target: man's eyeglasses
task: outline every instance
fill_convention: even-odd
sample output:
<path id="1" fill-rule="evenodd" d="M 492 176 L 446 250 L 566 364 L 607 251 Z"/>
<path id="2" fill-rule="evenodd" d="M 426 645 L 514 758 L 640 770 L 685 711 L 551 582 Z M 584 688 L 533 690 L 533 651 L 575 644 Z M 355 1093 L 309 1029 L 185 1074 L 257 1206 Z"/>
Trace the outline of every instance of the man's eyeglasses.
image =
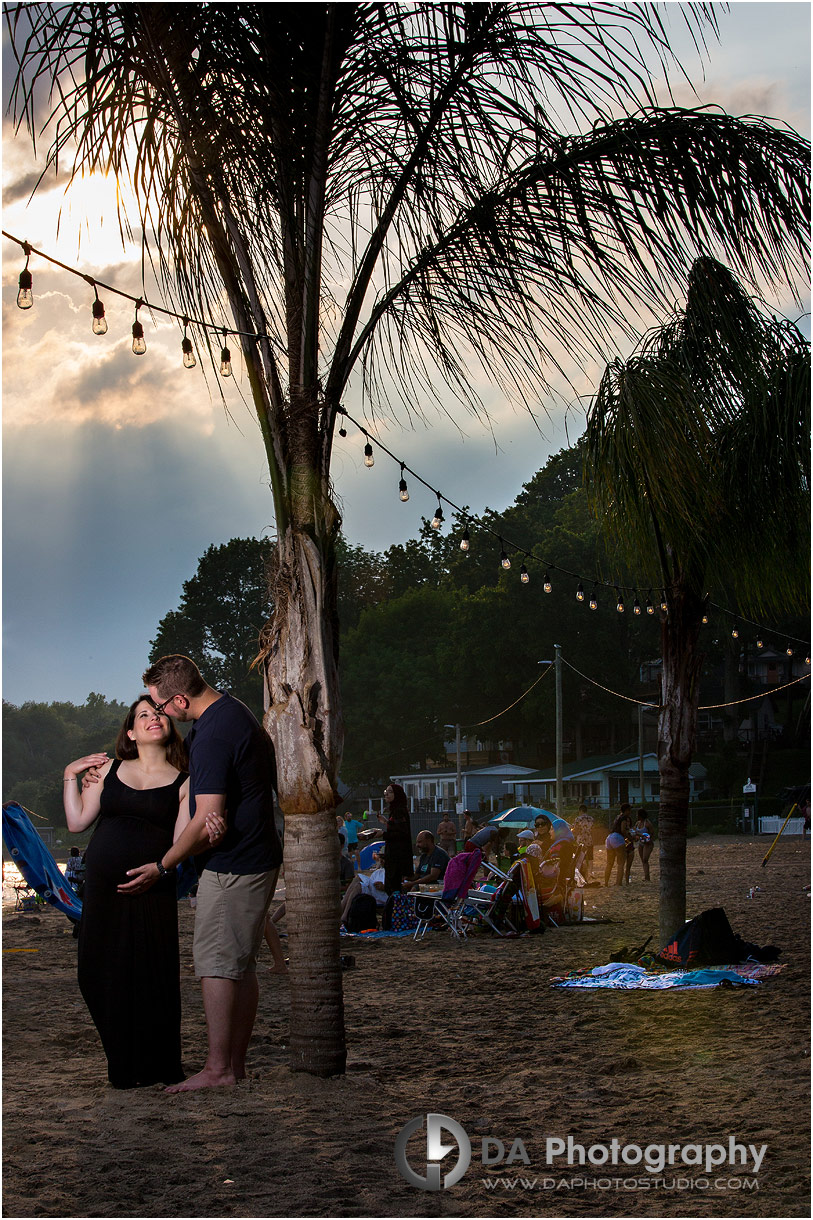
<path id="1" fill-rule="evenodd" d="M 174 695 L 161 703 L 156 703 L 155 701 L 151 701 L 156 712 L 160 715 L 166 715 L 166 707 L 178 697 L 178 695 Z"/>

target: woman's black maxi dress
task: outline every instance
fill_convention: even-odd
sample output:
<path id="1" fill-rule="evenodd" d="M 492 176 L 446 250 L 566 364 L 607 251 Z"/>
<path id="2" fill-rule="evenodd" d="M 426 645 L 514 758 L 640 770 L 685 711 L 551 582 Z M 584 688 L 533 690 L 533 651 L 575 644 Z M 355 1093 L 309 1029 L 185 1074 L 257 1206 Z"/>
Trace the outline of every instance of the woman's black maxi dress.
<path id="1" fill-rule="evenodd" d="M 403 877 L 412 875 L 414 870 L 410 819 L 408 813 L 399 810 L 390 814 L 383 836 L 385 845 L 384 854 L 385 878 L 385 889 L 388 895 L 401 890 Z"/>
<path id="2" fill-rule="evenodd" d="M 78 948 L 78 984 L 102 1041 L 108 1062 L 108 1079 L 115 1087 L 126 1088 L 163 1082 L 169 1084 L 184 1079 L 181 1058 L 180 1019 L 180 975 L 175 871 L 140 895 L 119 895 L 116 886 L 127 881 L 126 870 L 160 859 L 171 846 L 179 804 L 179 790 L 186 777 L 182 773 L 171 785 L 139 791 L 124 784 L 118 777 L 119 761 L 115 761 L 104 781 L 99 819 L 86 853 L 86 875 Z"/>

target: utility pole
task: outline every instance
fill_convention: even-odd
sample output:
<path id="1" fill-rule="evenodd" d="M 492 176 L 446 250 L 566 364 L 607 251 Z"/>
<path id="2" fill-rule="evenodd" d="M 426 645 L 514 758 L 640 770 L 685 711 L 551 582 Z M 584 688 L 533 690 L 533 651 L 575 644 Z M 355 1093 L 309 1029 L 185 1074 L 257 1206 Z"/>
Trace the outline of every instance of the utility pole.
<path id="1" fill-rule="evenodd" d="M 459 723 L 454 725 L 448 724 L 444 725 L 444 728 L 454 728 L 456 737 L 456 765 L 457 769 L 456 782 L 456 811 L 459 818 L 463 815 L 464 807 L 462 788 L 461 743 L 461 727 Z"/>
<path id="2" fill-rule="evenodd" d="M 555 643 L 554 647 L 555 659 L 556 726 L 556 812 L 560 817 L 564 817 L 563 778 L 563 725 L 561 646 Z"/>

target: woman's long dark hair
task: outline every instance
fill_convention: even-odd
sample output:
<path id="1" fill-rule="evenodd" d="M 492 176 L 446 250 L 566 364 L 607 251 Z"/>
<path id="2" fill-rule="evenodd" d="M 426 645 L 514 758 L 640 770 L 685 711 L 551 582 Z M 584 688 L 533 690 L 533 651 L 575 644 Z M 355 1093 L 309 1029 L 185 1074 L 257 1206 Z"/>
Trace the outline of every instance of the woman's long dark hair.
<path id="1" fill-rule="evenodd" d="M 136 744 L 127 734 L 133 729 L 136 709 L 142 702 L 146 702 L 149 706 L 153 706 L 149 695 L 143 694 L 133 702 L 119 731 L 115 746 L 115 757 L 123 761 L 137 759 L 138 751 Z M 166 717 L 169 723 L 169 734 L 166 744 L 166 755 L 168 763 L 182 773 L 188 771 L 188 759 L 186 746 L 170 717 Z"/>

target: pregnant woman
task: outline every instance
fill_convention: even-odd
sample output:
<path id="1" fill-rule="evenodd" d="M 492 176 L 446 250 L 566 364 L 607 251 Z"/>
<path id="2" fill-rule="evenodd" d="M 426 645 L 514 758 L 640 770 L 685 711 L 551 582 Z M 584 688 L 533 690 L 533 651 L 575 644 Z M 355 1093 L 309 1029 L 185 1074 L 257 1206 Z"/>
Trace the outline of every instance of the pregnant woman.
<path id="1" fill-rule="evenodd" d="M 71 762 L 64 770 L 64 806 L 68 828 L 76 834 L 97 823 L 86 853 L 86 872 L 78 950 L 78 984 L 102 1041 L 108 1064 L 108 1080 L 119 1089 L 162 1082 L 169 1084 L 183 1080 L 180 1032 L 180 983 L 176 879 L 174 869 L 144 894 L 122 895 L 116 891 L 135 861 L 159 861 L 189 821 L 185 747 L 169 717 L 158 713 L 145 695 L 132 705 L 117 738 L 114 761 L 105 754 L 92 754 Z M 89 768 L 96 768 L 102 782 L 89 784 L 80 792 L 78 778 Z"/>

